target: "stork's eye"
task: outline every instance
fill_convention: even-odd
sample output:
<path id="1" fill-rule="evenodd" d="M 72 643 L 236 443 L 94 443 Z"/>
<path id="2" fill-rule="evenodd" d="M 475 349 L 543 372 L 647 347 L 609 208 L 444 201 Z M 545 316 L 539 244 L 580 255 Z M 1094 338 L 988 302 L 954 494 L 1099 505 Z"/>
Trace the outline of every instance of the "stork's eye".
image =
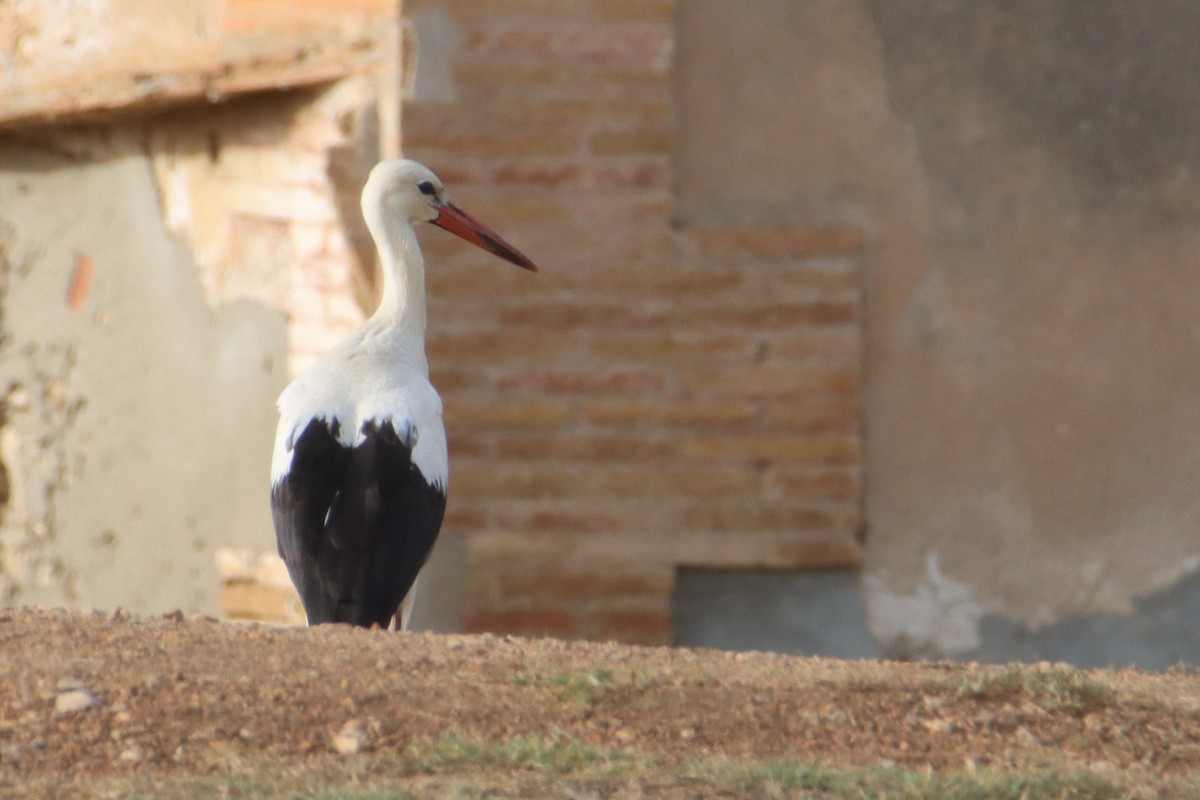
<path id="1" fill-rule="evenodd" d="M 436 190 L 431 181 L 424 181 L 419 183 L 417 187 L 422 194 L 429 196 L 433 196 L 436 194 Z"/>

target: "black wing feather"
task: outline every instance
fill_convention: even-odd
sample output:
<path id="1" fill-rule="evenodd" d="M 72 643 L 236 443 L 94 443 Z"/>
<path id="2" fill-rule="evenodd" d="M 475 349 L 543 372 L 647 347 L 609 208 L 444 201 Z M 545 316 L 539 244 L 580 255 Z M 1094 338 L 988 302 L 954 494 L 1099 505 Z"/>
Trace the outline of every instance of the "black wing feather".
<path id="1" fill-rule="evenodd" d="M 446 495 L 440 487 L 431 486 L 413 462 L 411 450 L 397 435 L 390 421 L 380 425 L 370 421 L 363 426 L 364 442 L 349 448 L 336 441 L 336 423 L 313 419 L 295 440 L 291 468 L 272 490 L 272 508 L 279 551 L 300 594 L 310 624 L 336 622 L 387 627 L 427 559 L 442 523 Z"/>

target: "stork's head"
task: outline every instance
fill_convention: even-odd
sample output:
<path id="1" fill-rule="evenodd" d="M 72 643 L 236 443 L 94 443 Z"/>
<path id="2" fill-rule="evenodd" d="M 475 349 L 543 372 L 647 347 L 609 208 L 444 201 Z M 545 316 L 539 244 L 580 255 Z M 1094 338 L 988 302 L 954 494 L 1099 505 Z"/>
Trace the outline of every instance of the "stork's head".
<path id="1" fill-rule="evenodd" d="M 537 270 L 536 265 L 522 253 L 507 243 L 495 232 L 450 202 L 442 182 L 431 170 L 417 162 L 405 159 L 395 159 L 378 163 L 371 171 L 362 194 L 363 215 L 369 220 L 376 214 L 386 224 L 394 220 L 405 220 L 410 223 L 429 222 L 450 232 L 518 266 L 533 271 Z"/>

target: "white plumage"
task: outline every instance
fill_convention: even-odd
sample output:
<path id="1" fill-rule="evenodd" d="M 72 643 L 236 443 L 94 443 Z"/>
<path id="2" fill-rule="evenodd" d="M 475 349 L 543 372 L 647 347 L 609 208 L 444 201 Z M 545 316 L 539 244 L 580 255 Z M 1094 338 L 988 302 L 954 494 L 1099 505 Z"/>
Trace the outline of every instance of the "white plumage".
<path id="1" fill-rule="evenodd" d="M 398 627 L 406 625 L 414 584 L 440 528 L 448 485 L 448 459 L 441 400 L 429 380 L 424 344 L 426 316 L 423 260 L 412 223 L 431 222 L 526 269 L 537 270 L 531 261 L 482 224 L 449 202 L 441 183 L 426 167 L 408 160 L 385 161 L 373 168 L 362 194 L 363 216 L 378 248 L 382 267 L 383 289 L 379 308 L 356 332 L 330 350 L 292 382 L 279 397 L 280 420 L 272 458 L 271 499 L 279 551 L 300 594 L 310 623 L 331 622 L 386 626 L 399 612 Z"/>

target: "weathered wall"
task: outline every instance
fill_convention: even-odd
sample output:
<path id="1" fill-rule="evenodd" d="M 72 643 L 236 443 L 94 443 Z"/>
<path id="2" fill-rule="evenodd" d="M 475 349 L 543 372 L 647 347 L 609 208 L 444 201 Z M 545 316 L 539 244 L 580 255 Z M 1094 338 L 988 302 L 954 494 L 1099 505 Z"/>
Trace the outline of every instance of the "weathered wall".
<path id="1" fill-rule="evenodd" d="M 55 2 L 0 5 L 0 40 L 8 46 L 0 105 L 0 275 L 3 279 L 0 385 L 4 391 L 0 435 L 0 600 L 136 609 L 227 610 L 285 617 L 288 592 L 237 594 L 248 587 L 218 581 L 216 556 L 244 544 L 252 554 L 275 549 L 266 505 L 269 452 L 275 423 L 274 399 L 288 377 L 361 321 L 360 299 L 370 294 L 374 262 L 359 255 L 358 191 L 369 164 L 395 148 L 396 103 L 382 103 L 395 79 L 397 23 L 392 2 L 197 1 L 168 5 L 139 0 L 92 0 L 64 13 Z M 225 93 L 321 84 L 230 99 Z M 153 29 L 150 45 L 136 46 Z"/>
<path id="2" fill-rule="evenodd" d="M 64 152 L 8 141 L 0 150 L 0 219 L 4 317 L 0 383 L 6 390 L 0 450 L 11 487 L 0 527 L 0 589 L 4 602 L 215 611 L 214 549 L 221 544 L 256 541 L 268 523 L 259 494 L 245 490 L 248 476 L 266 474 L 271 424 L 271 400 L 283 378 L 285 333 L 282 316 L 245 302 L 211 309 L 200 290 L 194 261 L 163 227 L 153 173 L 146 157 L 133 149 L 98 141 L 98 152 Z M 81 264 L 91 264 L 90 287 L 67 298 Z"/>
<path id="3" fill-rule="evenodd" d="M 59 123 L 64 117 L 101 116 L 198 100 L 214 102 L 249 91 L 276 90 L 338 80 L 348 75 L 391 69 L 396 62 L 393 45 L 397 0 L 174 0 L 7 0 L 0 8 L 0 124 Z"/>
<path id="4" fill-rule="evenodd" d="M 869 348 L 868 602 L 873 628 L 894 650 L 970 651 L 982 645 L 977 625 L 984 614 L 1036 628 L 1082 612 L 1129 612 L 1132 598 L 1165 588 L 1200 566 L 1200 370 L 1200 224 L 1200 139 L 1200 45 L 1191 34 L 1200 24 L 1200 9 L 1186 2 L 1076 4 L 1068 2 L 866 3 L 894 109 L 910 138 L 902 147 L 918 153 L 927 219 L 921 228 L 923 259 L 879 264 L 873 273 Z"/>
<path id="5" fill-rule="evenodd" d="M 538 275 L 523 274 L 434 230 L 422 234 L 429 265 L 431 367 L 446 404 L 452 467 L 447 533 L 466 536 L 470 560 L 465 614 L 468 628 L 669 642 L 674 569 L 679 565 L 797 568 L 857 564 L 860 233 L 856 228 L 790 218 L 720 220 L 682 232 L 673 225 L 676 135 L 675 3 L 610 1 L 567 3 L 412 0 L 405 9 L 410 28 L 410 98 L 402 114 L 402 148 L 440 173 L 458 203 L 488 221 L 544 267 Z"/>
<path id="6" fill-rule="evenodd" d="M 1196 270 L 1198 81 L 1194 69 L 1200 50 L 1189 37 L 1200 17 L 1187 3 L 1091 4 L 1085 14 L 1074 3 L 904 3 L 766 0 L 736 7 L 709 0 L 681 0 L 680 212 L 691 223 L 766 218 L 860 225 L 864 229 L 867 297 L 865 606 L 871 630 L 889 653 L 1057 657 L 1099 664 L 1135 660 L 1150 666 L 1200 655 L 1183 617 L 1153 611 L 1171 602 L 1194 603 L 1185 582 L 1174 596 L 1170 587 L 1200 565 L 1200 431 L 1197 406 L 1200 275 Z M 689 102 L 688 73 L 702 89 Z M 1146 620 L 1119 621 L 1136 607 Z"/>

